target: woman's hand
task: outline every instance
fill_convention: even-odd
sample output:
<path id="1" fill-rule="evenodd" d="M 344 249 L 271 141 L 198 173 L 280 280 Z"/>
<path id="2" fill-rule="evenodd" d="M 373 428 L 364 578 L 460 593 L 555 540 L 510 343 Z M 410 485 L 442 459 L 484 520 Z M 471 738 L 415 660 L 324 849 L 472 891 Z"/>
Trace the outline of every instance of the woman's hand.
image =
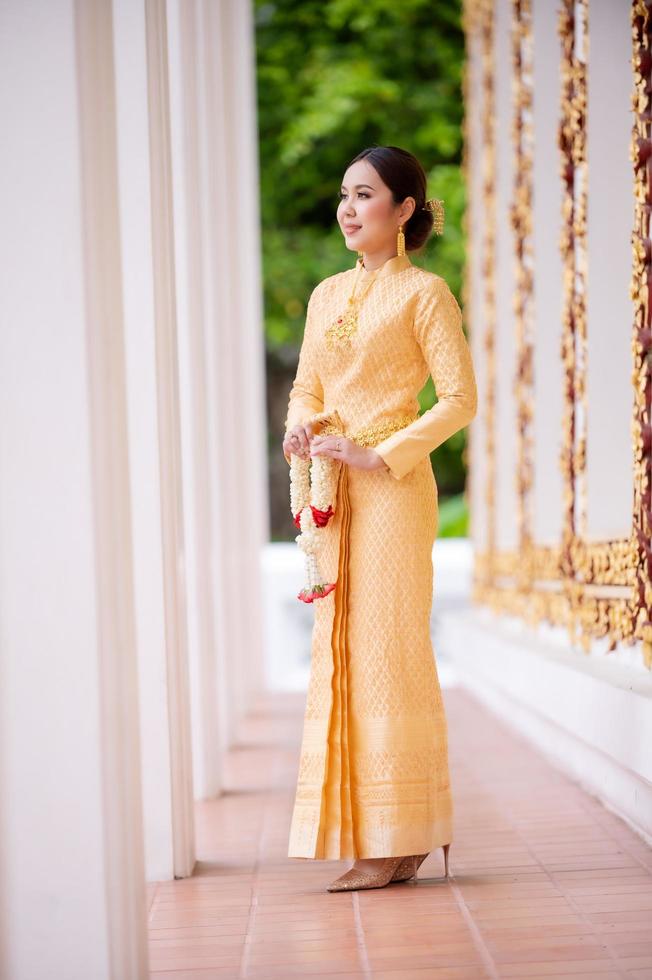
<path id="1" fill-rule="evenodd" d="M 338 459 L 350 466 L 365 470 L 389 470 L 381 456 L 372 447 L 362 447 L 352 440 L 342 435 L 317 435 L 311 440 L 310 455 L 328 455 L 335 459 Z"/>
<path id="2" fill-rule="evenodd" d="M 310 441 L 313 437 L 313 432 L 312 423 L 307 423 L 304 425 L 299 424 L 288 430 L 283 441 L 283 451 L 285 456 L 288 457 L 293 454 L 306 459 L 309 456 L 310 448 Z"/>

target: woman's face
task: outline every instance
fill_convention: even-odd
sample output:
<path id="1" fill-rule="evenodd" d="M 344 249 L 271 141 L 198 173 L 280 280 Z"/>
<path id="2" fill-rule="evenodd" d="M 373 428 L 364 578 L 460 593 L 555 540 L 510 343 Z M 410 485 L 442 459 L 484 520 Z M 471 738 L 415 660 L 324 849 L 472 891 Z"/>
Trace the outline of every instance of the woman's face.
<path id="1" fill-rule="evenodd" d="M 372 253 L 395 246 L 399 224 L 407 221 L 413 212 L 414 199 L 409 197 L 400 205 L 395 205 L 389 188 L 382 180 L 373 166 L 363 159 L 353 163 L 345 172 L 340 193 L 340 203 L 337 209 L 337 219 L 349 249 Z"/>

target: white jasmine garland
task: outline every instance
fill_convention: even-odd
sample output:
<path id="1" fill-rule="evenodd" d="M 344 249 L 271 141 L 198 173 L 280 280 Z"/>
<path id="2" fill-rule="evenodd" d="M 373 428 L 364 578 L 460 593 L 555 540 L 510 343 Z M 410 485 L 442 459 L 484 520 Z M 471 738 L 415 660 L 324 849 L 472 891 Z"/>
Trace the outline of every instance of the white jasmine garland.
<path id="1" fill-rule="evenodd" d="M 301 512 L 310 502 L 310 460 L 291 454 L 290 481 L 290 503 L 293 516 Z"/>
<path id="2" fill-rule="evenodd" d="M 335 583 L 326 583 L 319 567 L 318 556 L 323 543 L 323 530 L 335 511 L 339 471 L 343 464 L 341 460 L 322 454 L 307 458 L 290 453 L 290 503 L 292 515 L 302 532 L 294 539 L 305 555 L 307 584 L 296 596 L 302 601 L 309 602 L 327 595 L 335 588 Z M 306 420 L 305 424 L 311 423 L 314 434 L 344 434 L 344 426 L 337 410 L 317 414 Z"/>
<path id="3" fill-rule="evenodd" d="M 338 474 L 342 462 L 324 455 L 318 455 L 311 460 L 290 453 L 290 504 L 293 517 L 298 517 L 301 531 L 294 540 L 305 555 L 307 585 L 296 596 L 303 601 L 311 602 L 315 599 L 327 595 L 335 587 L 335 583 L 326 583 L 319 567 L 318 557 L 322 542 L 321 532 L 324 528 L 315 523 L 313 509 L 328 514 L 327 521 L 334 512 Z"/>
<path id="4" fill-rule="evenodd" d="M 319 510 L 327 510 L 330 504 L 334 509 L 336 491 L 338 468 L 335 464 L 342 465 L 331 457 L 319 455 L 313 459 L 310 473 L 311 503 Z"/>

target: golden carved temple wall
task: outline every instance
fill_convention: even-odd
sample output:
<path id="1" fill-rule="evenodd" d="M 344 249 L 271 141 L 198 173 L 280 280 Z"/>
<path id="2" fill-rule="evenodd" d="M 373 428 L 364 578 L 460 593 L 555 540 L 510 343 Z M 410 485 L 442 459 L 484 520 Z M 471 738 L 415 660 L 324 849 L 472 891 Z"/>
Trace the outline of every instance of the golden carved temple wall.
<path id="1" fill-rule="evenodd" d="M 536 346 L 532 309 L 537 268 L 533 250 L 533 105 L 538 95 L 533 84 L 533 0 L 507 0 L 511 82 L 510 125 L 513 177 L 508 217 L 515 289 L 513 299 L 515 357 L 513 387 L 516 464 L 514 468 L 516 548 L 500 549 L 496 532 L 496 391 L 501 379 L 496 357 L 496 35 L 496 0 L 464 0 L 464 24 L 468 55 L 465 73 L 466 122 L 464 160 L 468 189 L 472 187 L 471 168 L 481 168 L 481 201 L 469 200 L 469 213 L 479 215 L 481 261 L 468 260 L 464 296 L 469 332 L 482 359 L 483 391 L 479 408 L 481 423 L 470 431 L 470 458 L 483 452 L 482 486 L 473 487 L 472 500 L 482 499 L 482 542 L 474 552 L 473 600 L 500 613 L 515 615 L 532 624 L 547 623 L 566 628 L 571 642 L 588 651 L 595 639 L 603 638 L 610 652 L 619 644 L 639 644 L 645 665 L 652 670 L 652 505 L 650 489 L 650 393 L 652 249 L 650 226 L 652 148 L 650 95 L 652 68 L 650 7 L 641 0 L 627 1 L 631 26 L 631 162 L 634 192 L 631 202 L 631 317 L 621 341 L 631 348 L 632 416 L 630 433 L 633 482 L 630 532 L 624 537 L 595 541 L 587 536 L 587 364 L 591 346 L 591 325 L 587 320 L 587 193 L 590 162 L 587 156 L 587 68 L 590 56 L 591 0 L 556 0 L 560 68 L 557 127 L 558 172 L 547 177 L 560 183 L 562 207 L 558 216 L 563 301 L 559 357 L 563 380 L 563 407 L 558 459 L 562 482 L 562 533 L 557 545 L 538 544 L 533 533 L 534 388 L 534 353 Z M 482 281 L 470 284 L 471 269 Z M 475 87 L 471 93 L 470 72 L 474 71 Z M 469 477 L 471 486 L 476 476 L 472 464 Z"/>

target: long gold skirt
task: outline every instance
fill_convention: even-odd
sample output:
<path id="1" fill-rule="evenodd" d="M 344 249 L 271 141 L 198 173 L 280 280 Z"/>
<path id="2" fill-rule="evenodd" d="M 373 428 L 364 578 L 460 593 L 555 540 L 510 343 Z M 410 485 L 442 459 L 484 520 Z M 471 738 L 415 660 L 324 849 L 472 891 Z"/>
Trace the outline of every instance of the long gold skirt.
<path id="1" fill-rule="evenodd" d="M 337 581 L 335 590 L 314 602 L 311 672 L 308 687 L 295 800 L 290 827 L 288 857 L 321 859 L 368 858 L 426 853 L 452 840 L 452 800 L 448 766 L 447 725 L 430 632 L 433 585 L 432 551 L 438 524 L 438 493 L 429 457 L 398 481 L 385 470 L 367 471 L 341 464 L 333 518 L 320 532 L 324 536 L 320 564 L 327 582 Z"/>

